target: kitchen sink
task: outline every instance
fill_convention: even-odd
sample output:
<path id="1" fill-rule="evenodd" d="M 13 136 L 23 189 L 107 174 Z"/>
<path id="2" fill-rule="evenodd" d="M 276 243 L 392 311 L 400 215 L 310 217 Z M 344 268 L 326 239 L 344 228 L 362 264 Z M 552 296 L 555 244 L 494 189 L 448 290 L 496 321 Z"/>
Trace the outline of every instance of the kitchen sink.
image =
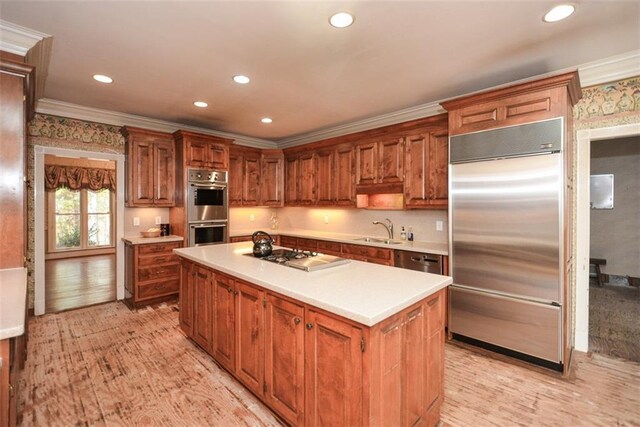
<path id="1" fill-rule="evenodd" d="M 402 244 L 405 242 L 398 240 L 387 239 L 381 238 L 363 237 L 361 238 L 357 238 L 353 240 L 357 241 L 386 244 L 391 245 L 397 245 Z"/>

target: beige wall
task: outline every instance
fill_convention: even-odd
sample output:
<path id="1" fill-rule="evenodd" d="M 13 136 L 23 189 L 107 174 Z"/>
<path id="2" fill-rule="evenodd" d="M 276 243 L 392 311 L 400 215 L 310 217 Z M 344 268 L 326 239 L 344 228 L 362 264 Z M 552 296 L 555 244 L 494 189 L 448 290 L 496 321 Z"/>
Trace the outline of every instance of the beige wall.
<path id="1" fill-rule="evenodd" d="M 591 174 L 614 174 L 614 209 L 591 210 L 591 229 L 590 258 L 605 258 L 608 264 L 602 267 L 605 273 L 625 276 L 640 277 L 640 136 L 636 137 L 592 142 L 591 147 Z"/>

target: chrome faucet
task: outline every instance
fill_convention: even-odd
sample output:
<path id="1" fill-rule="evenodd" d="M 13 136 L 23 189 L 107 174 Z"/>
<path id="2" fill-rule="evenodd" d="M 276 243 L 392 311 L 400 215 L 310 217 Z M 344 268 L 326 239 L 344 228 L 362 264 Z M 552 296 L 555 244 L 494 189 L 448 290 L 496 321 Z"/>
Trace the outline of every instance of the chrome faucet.
<path id="1" fill-rule="evenodd" d="M 378 221 L 373 221 L 373 224 L 376 225 L 378 224 L 383 226 L 387 230 L 389 239 L 393 239 L 393 225 L 392 221 L 388 218 L 385 218 L 385 219 L 387 223 L 386 224 L 382 222 Z"/>

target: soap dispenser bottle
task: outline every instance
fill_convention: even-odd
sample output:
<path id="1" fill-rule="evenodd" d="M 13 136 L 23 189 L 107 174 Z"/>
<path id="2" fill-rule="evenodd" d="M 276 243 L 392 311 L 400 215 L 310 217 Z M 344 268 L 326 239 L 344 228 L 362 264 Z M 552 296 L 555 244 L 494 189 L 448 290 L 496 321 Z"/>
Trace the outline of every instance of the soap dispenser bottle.
<path id="1" fill-rule="evenodd" d="M 413 236 L 412 227 L 409 227 L 408 229 L 407 236 L 407 240 L 409 241 L 413 241 Z"/>
<path id="2" fill-rule="evenodd" d="M 401 227 L 400 238 L 401 240 L 405 240 L 407 239 L 407 235 L 404 226 Z"/>

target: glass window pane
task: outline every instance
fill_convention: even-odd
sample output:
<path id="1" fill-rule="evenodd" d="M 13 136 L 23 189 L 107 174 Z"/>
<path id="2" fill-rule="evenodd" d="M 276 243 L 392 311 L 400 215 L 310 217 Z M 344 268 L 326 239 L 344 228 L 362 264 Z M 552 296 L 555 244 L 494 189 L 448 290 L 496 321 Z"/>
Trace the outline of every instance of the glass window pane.
<path id="1" fill-rule="evenodd" d="M 56 233 L 56 248 L 61 249 L 76 248 L 80 247 L 81 238 L 80 233 L 80 215 L 66 214 L 61 215 L 56 215 L 55 221 Z"/>
<path id="2" fill-rule="evenodd" d="M 64 188 L 60 188 L 56 190 L 55 197 L 55 212 L 62 214 L 80 214 L 80 191 L 74 191 Z"/>
<path id="3" fill-rule="evenodd" d="M 88 246 L 94 247 L 97 246 L 111 245 L 111 226 L 110 222 L 111 216 L 108 214 L 88 214 Z"/>
<path id="4" fill-rule="evenodd" d="M 87 203 L 88 214 L 103 213 L 110 213 L 110 191 L 105 189 L 95 192 L 88 189 L 87 193 L 88 198 Z"/>

